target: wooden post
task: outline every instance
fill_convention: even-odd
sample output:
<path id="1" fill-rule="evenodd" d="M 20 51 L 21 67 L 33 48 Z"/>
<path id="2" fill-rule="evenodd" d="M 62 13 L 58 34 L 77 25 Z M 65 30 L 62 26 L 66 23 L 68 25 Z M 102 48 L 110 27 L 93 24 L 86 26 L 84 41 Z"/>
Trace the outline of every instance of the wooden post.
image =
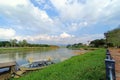
<path id="1" fill-rule="evenodd" d="M 10 66 L 10 72 L 11 74 L 15 72 L 15 66 L 13 65 L 14 66 Z"/>

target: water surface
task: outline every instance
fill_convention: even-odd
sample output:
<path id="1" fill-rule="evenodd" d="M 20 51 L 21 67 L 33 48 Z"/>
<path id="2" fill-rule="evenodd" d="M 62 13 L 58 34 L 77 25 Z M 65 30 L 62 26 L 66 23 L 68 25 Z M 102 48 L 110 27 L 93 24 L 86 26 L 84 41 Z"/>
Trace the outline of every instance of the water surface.
<path id="1" fill-rule="evenodd" d="M 48 59 L 49 57 L 53 59 L 58 59 L 62 61 L 63 60 L 70 58 L 70 57 L 76 55 L 72 53 L 74 52 L 74 50 L 70 50 L 66 48 L 60 48 L 56 50 L 47 51 L 43 51 L 39 50 L 35 51 L 29 51 L 25 52 L 27 51 L 17 52 L 17 51 L 10 53 L 11 52 L 0 53 L 0 63 L 8 62 L 13 61 L 23 60 L 27 60 L 29 58 L 33 58 L 33 60 L 37 60 Z"/>

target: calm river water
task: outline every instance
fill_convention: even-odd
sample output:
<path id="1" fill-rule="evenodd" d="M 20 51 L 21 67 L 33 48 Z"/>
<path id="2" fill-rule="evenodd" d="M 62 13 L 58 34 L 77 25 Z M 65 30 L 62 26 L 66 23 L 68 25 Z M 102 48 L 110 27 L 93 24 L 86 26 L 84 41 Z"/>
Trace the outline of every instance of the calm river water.
<path id="1" fill-rule="evenodd" d="M 60 48 L 56 50 L 46 51 L 37 51 L 23 52 L 24 51 L 20 52 L 16 52 L 18 51 L 10 53 L 8 52 L 4 53 L 0 53 L 0 63 L 8 62 L 13 61 L 23 60 L 27 60 L 29 58 L 33 58 L 33 60 L 37 60 L 48 59 L 48 57 L 51 57 L 53 59 L 60 60 L 60 61 L 70 58 L 70 57 L 76 55 L 72 52 L 74 52 L 74 50 L 70 50 L 66 48 Z"/>

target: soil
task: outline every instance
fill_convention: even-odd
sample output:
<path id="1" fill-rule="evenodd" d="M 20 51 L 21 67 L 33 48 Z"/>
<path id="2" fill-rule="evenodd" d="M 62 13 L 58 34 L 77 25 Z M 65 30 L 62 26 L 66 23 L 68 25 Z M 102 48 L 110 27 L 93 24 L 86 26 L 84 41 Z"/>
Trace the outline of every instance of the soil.
<path id="1" fill-rule="evenodd" d="M 10 72 L 5 72 L 1 74 L 0 75 L 0 80 L 7 80 L 11 77 Z"/>
<path id="2" fill-rule="evenodd" d="M 115 70 L 116 74 L 116 80 L 120 80 L 120 48 L 118 49 L 112 48 L 108 49 L 110 50 L 110 53 L 112 57 L 115 61 L 115 68 L 116 72 Z"/>

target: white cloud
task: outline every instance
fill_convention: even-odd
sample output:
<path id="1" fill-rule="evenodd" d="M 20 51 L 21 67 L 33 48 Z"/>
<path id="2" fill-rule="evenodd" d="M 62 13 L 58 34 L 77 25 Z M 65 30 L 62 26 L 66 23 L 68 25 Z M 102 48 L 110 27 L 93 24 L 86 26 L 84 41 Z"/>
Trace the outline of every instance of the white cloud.
<path id="1" fill-rule="evenodd" d="M 4 19 L 8 21 L 7 23 L 11 26 L 13 27 L 11 28 L 9 28 L 9 26 L 5 28 L 0 28 L 0 38 L 4 38 L 6 39 L 11 38 L 15 38 L 19 40 L 25 39 L 29 41 L 37 42 L 42 41 L 54 43 L 54 42 L 59 43 L 67 44 L 68 43 L 86 42 L 89 40 L 91 40 L 99 38 L 103 38 L 103 36 L 102 34 L 84 35 L 83 36 L 84 32 L 77 37 L 74 36 L 76 35 L 72 35 L 73 30 L 77 35 L 78 31 L 82 28 L 85 28 L 91 25 L 93 25 L 99 22 L 106 23 L 111 23 L 111 21 L 116 21 L 119 23 L 120 9 L 119 10 L 120 4 L 119 6 L 120 1 L 118 0 L 86 0 L 82 2 L 80 1 L 82 0 L 50 0 L 52 4 L 51 3 L 52 7 L 48 3 L 45 2 L 48 0 L 35 0 L 39 2 L 39 5 L 47 3 L 44 7 L 46 9 L 53 8 L 54 5 L 54 8 L 58 14 L 59 15 L 52 16 L 52 19 L 45 10 L 43 10 L 36 6 L 34 6 L 32 2 L 29 1 L 31 0 L 0 0 L 0 17 L 2 16 Z M 24 34 L 22 33 L 23 31 L 24 33 Z M 21 32 L 22 34 L 22 35 L 20 34 Z M 117 18 L 118 20 L 115 19 Z M 8 34 L 9 32 L 9 36 Z"/>
<path id="2" fill-rule="evenodd" d="M 14 36 L 15 36 L 15 32 L 16 33 L 14 29 L 10 28 L 8 29 L 0 28 L 0 39 L 4 39 L 2 40 L 7 39 L 9 39 Z"/>
<path id="3" fill-rule="evenodd" d="M 86 22 L 80 22 L 76 23 L 78 22 L 74 22 L 72 23 L 72 22 L 66 26 L 69 26 L 69 29 L 67 30 L 72 31 L 76 31 L 77 29 L 81 29 L 87 27 L 88 23 Z"/>
<path id="4" fill-rule="evenodd" d="M 41 43 L 41 41 L 45 43 L 52 44 L 72 44 L 80 42 L 85 43 L 88 41 L 92 41 L 92 40 L 100 38 L 104 38 L 104 35 L 102 34 L 96 34 L 88 35 L 90 34 L 85 34 L 79 37 L 75 37 L 75 35 L 67 34 L 69 33 L 64 32 L 58 35 L 54 35 L 42 34 L 31 36 L 32 35 L 24 36 L 19 36 L 17 35 L 15 30 L 11 28 L 6 29 L 4 28 L 0 28 L 0 38 L 3 40 L 17 39 L 19 41 L 24 39 L 28 41 L 29 42 L 37 43 L 35 42 Z"/>
<path id="5" fill-rule="evenodd" d="M 120 12 L 120 8 L 119 10 L 120 4 L 119 6 L 120 1 L 118 0 L 85 0 L 84 3 L 80 3 L 82 2 L 79 0 L 51 0 L 51 1 L 54 6 L 58 11 L 60 14 L 60 18 L 64 21 L 71 21 L 76 22 L 74 21 L 79 22 L 84 21 L 91 24 L 93 24 L 97 23 L 97 22 L 102 20 L 102 21 L 106 20 L 110 21 L 108 19 L 111 17 L 115 16 L 115 14 Z M 87 25 L 86 23 L 84 24 Z"/>
<path id="6" fill-rule="evenodd" d="M 66 32 L 62 32 L 64 33 L 60 34 L 60 37 L 63 38 L 70 38 L 75 36 L 68 34 Z"/>
<path id="7" fill-rule="evenodd" d="M 18 40 L 22 40 L 25 39 L 29 41 L 35 41 L 33 42 L 41 40 L 50 41 L 57 41 L 62 39 L 73 38 L 74 36 L 75 35 L 71 35 L 67 33 L 64 32 L 59 35 L 55 35 L 41 34 L 32 36 L 28 35 L 30 36 L 17 36 L 17 35 L 11 38 L 15 39 L 14 38 Z"/>
<path id="8" fill-rule="evenodd" d="M 92 40 L 104 38 L 104 35 L 102 34 L 86 34 L 82 35 L 78 37 L 74 37 L 63 39 L 60 41 L 61 43 L 66 44 L 70 44 L 79 43 L 83 43 L 87 44 L 88 41 L 92 41 Z"/>
<path id="9" fill-rule="evenodd" d="M 20 0 L 16 0 L 18 1 L 12 0 L 6 0 L 8 1 L 4 0 L 0 0 L 0 5 L 5 6 L 10 6 L 15 7 L 21 4 L 23 5 L 27 5 L 27 3 L 28 5 L 27 0 L 22 0 L 24 1 Z"/>
<path id="10" fill-rule="evenodd" d="M 52 32 L 52 30 L 56 27 L 54 21 L 50 18 L 46 12 L 47 11 L 42 10 L 37 7 L 36 7 L 28 0 L 20 1 L 22 0 L 13 1 L 15 0 L 3 0 L 1 1 L 0 2 L 0 15 L 1 15 L 9 20 L 10 25 L 15 26 L 15 25 L 18 26 L 18 25 L 22 27 L 20 28 L 23 28 L 23 30 L 38 31 L 40 33 Z"/>
<path id="11" fill-rule="evenodd" d="M 85 34 L 79 37 L 75 37 L 74 35 L 71 35 L 67 33 L 64 32 L 59 35 L 51 35 L 43 34 L 32 36 L 17 36 L 13 37 L 13 39 L 16 38 L 14 39 L 21 40 L 26 39 L 27 41 L 35 43 L 38 42 L 39 43 L 43 42 L 41 43 L 55 44 L 69 44 L 80 43 L 78 42 L 83 43 L 87 43 L 88 41 L 92 41 L 92 40 L 104 38 L 104 35 L 102 34 L 90 34 L 92 35 L 88 34 Z"/>
<path id="12" fill-rule="evenodd" d="M 102 34 L 85 34 L 79 38 L 78 38 L 77 42 L 78 41 L 85 43 L 89 41 L 93 41 L 92 40 L 104 38 L 104 35 Z"/>

